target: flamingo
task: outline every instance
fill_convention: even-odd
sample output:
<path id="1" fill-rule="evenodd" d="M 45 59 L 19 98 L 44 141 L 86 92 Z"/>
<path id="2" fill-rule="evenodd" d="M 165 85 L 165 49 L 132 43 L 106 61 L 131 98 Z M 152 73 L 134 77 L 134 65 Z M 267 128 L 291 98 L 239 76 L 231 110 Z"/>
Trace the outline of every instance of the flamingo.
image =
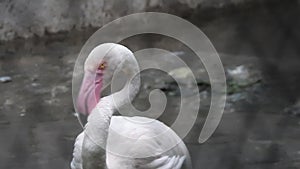
<path id="1" fill-rule="evenodd" d="M 79 112 L 88 115 L 88 119 L 83 131 L 77 137 L 74 146 L 72 163 L 70 165 L 72 169 L 191 169 L 192 167 L 188 150 L 183 142 L 175 132 L 163 123 L 157 120 L 144 117 L 126 117 L 113 115 L 121 106 L 132 101 L 138 92 L 140 87 L 140 78 L 138 74 L 139 67 L 136 59 L 131 51 L 127 48 L 119 44 L 111 43 L 104 43 L 94 48 L 87 58 L 84 64 L 84 75 L 76 103 L 76 107 Z M 100 98 L 102 88 L 110 82 L 114 72 L 118 70 L 123 70 L 133 77 L 130 82 L 129 80 L 121 90 L 105 97 Z M 178 143 L 170 149 L 166 149 L 171 143 Z M 163 132 L 163 136 L 159 137 L 153 137 Z M 125 137 L 117 137 L 120 135 L 130 137 L 130 140 Z M 146 122 L 144 123 L 132 123 L 132 121 Z"/>

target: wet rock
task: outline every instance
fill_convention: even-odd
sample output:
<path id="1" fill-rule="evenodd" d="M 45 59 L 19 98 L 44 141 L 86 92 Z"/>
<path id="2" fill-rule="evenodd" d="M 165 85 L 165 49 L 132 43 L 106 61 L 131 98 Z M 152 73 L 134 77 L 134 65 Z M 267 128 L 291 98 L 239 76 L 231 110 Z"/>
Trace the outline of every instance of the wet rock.
<path id="1" fill-rule="evenodd" d="M 203 92 L 207 91 L 210 87 L 210 84 L 205 82 L 197 82 L 198 90 L 199 88 L 200 93 Z"/>
<path id="2" fill-rule="evenodd" d="M 187 67 L 180 67 L 182 68 L 175 69 L 167 73 L 171 76 L 178 81 L 173 80 L 169 81 L 166 82 L 162 88 L 160 88 L 161 90 L 167 92 L 169 95 L 174 96 L 180 96 L 178 95 L 189 96 L 199 92 L 201 93 L 208 90 L 210 86 L 209 80 L 206 75 L 206 71 L 203 69 L 195 70 L 195 72 L 193 72 Z M 193 87 L 195 81 L 198 88 Z M 181 86 L 182 90 L 181 92 L 179 86 Z"/>
<path id="3" fill-rule="evenodd" d="M 27 0 L 22 1 L 1 1 L 0 10 L 2 12 L 0 16 L 0 40 L 10 40 L 17 37 L 22 37 L 27 38 L 35 36 L 42 36 L 48 33 L 57 33 L 63 31 L 68 31 L 74 29 L 79 29 L 89 27 L 100 27 L 104 24 L 121 16 L 133 13 L 148 11 L 154 8 L 162 9 L 164 12 L 173 11 L 181 12 L 182 9 L 189 10 L 195 9 L 198 6 L 209 8 L 214 7 L 218 8 L 225 5 L 239 4 L 239 3 L 252 0 L 233 0 L 229 1 L 219 0 L 203 0 L 199 1 L 183 0 L 166 1 L 154 0 L 149 1 L 133 0 L 126 0 L 119 4 L 118 1 L 112 0 L 108 1 L 102 0 L 88 0 L 75 2 L 68 0 L 64 0 L 56 1 L 52 0 L 46 1 L 37 1 L 33 4 L 30 3 L 33 1 Z M 30 18 L 34 18 L 38 16 L 38 19 L 27 19 Z M 179 9 L 173 7 L 180 5 Z"/>
<path id="4" fill-rule="evenodd" d="M 171 92 L 174 91 L 172 92 L 179 90 L 179 88 L 177 84 L 175 83 L 177 82 L 172 82 L 168 83 L 165 83 L 161 85 L 157 86 L 158 88 L 165 92 Z"/>
<path id="5" fill-rule="evenodd" d="M 203 69 L 199 69 L 192 72 L 190 68 L 186 67 L 182 67 L 169 71 L 171 72 L 168 72 L 170 76 L 171 76 L 178 81 L 178 83 L 185 85 L 189 85 L 193 84 L 194 80 L 195 80 L 198 85 L 202 85 L 203 84 L 208 85 L 210 84 L 209 79 L 206 75 L 206 71 Z"/>
<path id="6" fill-rule="evenodd" d="M 155 89 L 159 89 L 165 93 L 170 96 L 178 96 L 180 95 L 180 91 L 178 85 L 177 86 L 176 82 L 171 82 L 167 83 L 163 82 L 164 83 L 157 83 L 154 85 L 153 85 Z M 148 87 L 148 91 L 149 93 L 149 89 L 152 90 L 153 90 L 153 88 L 149 88 Z"/>
<path id="7" fill-rule="evenodd" d="M 228 101 L 232 102 L 236 102 L 247 98 L 247 94 L 245 93 L 236 93 L 231 95 L 230 95 L 227 97 Z"/>
<path id="8" fill-rule="evenodd" d="M 175 69 L 169 72 L 170 75 L 175 78 L 175 77 L 179 79 L 185 79 L 193 76 L 191 71 L 190 70 L 190 69 L 184 67 L 180 67 L 182 68 Z"/>
<path id="9" fill-rule="evenodd" d="M 171 82 L 165 83 L 162 85 L 158 86 L 159 89 L 167 94 L 167 95 L 172 96 L 179 96 L 181 95 L 185 97 L 185 96 L 189 96 L 193 95 L 198 92 L 200 91 L 196 89 L 198 88 L 195 88 L 193 89 L 187 86 L 180 86 L 182 87 L 180 91 L 180 89 L 178 85 L 175 81 Z"/>
<path id="10" fill-rule="evenodd" d="M 227 72 L 226 70 L 228 80 L 232 82 L 239 86 L 248 86 L 256 83 L 262 80 L 261 74 L 258 68 L 257 68 L 252 65 L 241 65 L 236 67 L 227 69 Z"/>
<path id="11" fill-rule="evenodd" d="M 239 66 L 238 66 L 232 69 L 228 69 L 227 72 L 229 76 L 235 80 L 243 82 L 244 81 L 248 79 L 249 75 L 248 69 L 245 69 L 247 68 L 243 65 Z"/>
<path id="12" fill-rule="evenodd" d="M 5 83 L 11 82 L 12 80 L 12 78 L 8 76 L 4 76 L 0 77 L 0 82 Z"/>
<path id="13" fill-rule="evenodd" d="M 247 88 L 254 86 L 256 84 L 261 82 L 262 80 L 261 72 L 255 67 L 251 65 L 241 65 L 233 68 L 229 68 L 226 72 L 227 78 L 227 93 L 230 95 L 236 93 L 242 92 Z"/>

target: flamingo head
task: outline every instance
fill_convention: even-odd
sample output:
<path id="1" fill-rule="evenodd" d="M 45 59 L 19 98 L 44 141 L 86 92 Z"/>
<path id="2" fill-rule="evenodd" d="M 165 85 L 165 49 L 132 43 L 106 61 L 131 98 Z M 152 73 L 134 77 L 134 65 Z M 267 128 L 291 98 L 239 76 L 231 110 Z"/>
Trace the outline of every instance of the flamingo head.
<path id="1" fill-rule="evenodd" d="M 104 88 L 110 84 L 113 75 L 116 70 L 121 68 L 124 66 L 121 66 L 125 59 L 127 54 L 132 54 L 132 52 L 124 46 L 112 43 L 106 43 L 100 45 L 93 49 L 91 53 L 88 56 L 85 62 L 84 67 L 84 75 L 80 89 L 77 99 L 77 103 L 76 107 L 79 112 L 88 116 L 96 106 L 99 101 L 101 96 L 101 92 Z"/>

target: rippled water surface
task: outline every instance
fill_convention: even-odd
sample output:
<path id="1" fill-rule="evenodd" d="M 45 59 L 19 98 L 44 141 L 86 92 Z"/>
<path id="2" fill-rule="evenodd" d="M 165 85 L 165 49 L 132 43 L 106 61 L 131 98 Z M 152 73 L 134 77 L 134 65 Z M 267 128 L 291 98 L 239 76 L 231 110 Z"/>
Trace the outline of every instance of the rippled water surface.
<path id="1" fill-rule="evenodd" d="M 242 88 L 234 89 L 229 93 L 226 108 L 220 124 L 213 136 L 205 144 L 199 144 L 197 140 L 209 107 L 209 86 L 198 83 L 201 94 L 201 107 L 196 123 L 189 134 L 184 140 L 189 148 L 195 168 L 218 169 L 267 169 L 295 169 L 300 168 L 300 115 L 287 113 L 285 110 L 299 100 L 300 69 L 299 46 L 300 37 L 299 30 L 299 7 L 293 3 L 289 5 L 275 5 L 252 7 L 245 6 L 241 8 L 225 9 L 218 12 L 213 9 L 209 15 L 204 11 L 188 16 L 192 22 L 198 25 L 211 40 L 219 53 L 225 69 L 234 69 L 238 66 L 243 65 L 249 67 L 249 71 L 260 74 L 259 81 Z M 82 130 L 74 114 L 71 91 L 71 80 L 74 63 L 80 49 L 84 42 L 94 30 L 83 32 L 62 33 L 45 37 L 26 40 L 17 40 L 0 44 L 0 76 L 10 76 L 13 81 L 6 83 L 0 83 L 0 151 L 0 168 L 19 169 L 36 169 L 69 168 L 74 140 L 77 134 Z M 169 101 L 165 113 L 158 118 L 169 125 L 175 120 L 179 107 L 179 94 L 176 84 L 164 82 L 166 74 L 156 71 L 149 71 L 142 74 L 143 85 L 139 94 L 134 102 L 139 109 L 146 109 L 149 105 L 147 99 L 149 91 L 154 88 L 162 89 L 168 97 Z M 145 35 L 130 38 L 122 42 L 134 51 L 145 48 L 154 47 L 166 49 L 176 53 L 195 69 L 203 69 L 202 65 L 188 48 L 172 39 L 155 35 Z M 206 74 L 198 78 L 205 80 Z"/>

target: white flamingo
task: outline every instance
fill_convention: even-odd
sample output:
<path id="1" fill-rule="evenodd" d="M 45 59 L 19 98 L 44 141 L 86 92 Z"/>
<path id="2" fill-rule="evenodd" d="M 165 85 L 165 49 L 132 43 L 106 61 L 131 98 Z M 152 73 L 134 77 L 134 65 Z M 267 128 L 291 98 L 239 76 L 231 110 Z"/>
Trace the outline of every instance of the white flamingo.
<path id="1" fill-rule="evenodd" d="M 191 162 L 187 148 L 177 134 L 164 124 L 158 121 L 144 117 L 133 117 L 113 116 L 114 112 L 121 106 L 131 101 L 138 92 L 140 85 L 140 76 L 132 76 L 137 74 L 139 69 L 137 62 L 132 52 L 122 45 L 111 43 L 106 43 L 98 46 L 90 53 L 84 64 L 84 76 L 77 101 L 77 108 L 79 112 L 89 115 L 87 123 L 83 132 L 76 138 L 71 166 L 72 169 L 184 169 L 191 169 Z M 110 95 L 100 99 L 100 95 L 102 87 L 110 82 L 113 74 L 117 69 L 124 70 L 134 78 L 126 83 L 123 89 Z M 112 133 L 118 133 L 131 139 L 120 137 Z M 132 120 L 147 123 L 132 123 L 128 120 Z M 170 145 L 178 142 L 173 148 L 167 149 Z M 163 132 L 163 137 L 154 137 Z M 106 146 L 106 150 L 102 148 Z M 149 123 L 150 119 L 153 122 Z"/>

